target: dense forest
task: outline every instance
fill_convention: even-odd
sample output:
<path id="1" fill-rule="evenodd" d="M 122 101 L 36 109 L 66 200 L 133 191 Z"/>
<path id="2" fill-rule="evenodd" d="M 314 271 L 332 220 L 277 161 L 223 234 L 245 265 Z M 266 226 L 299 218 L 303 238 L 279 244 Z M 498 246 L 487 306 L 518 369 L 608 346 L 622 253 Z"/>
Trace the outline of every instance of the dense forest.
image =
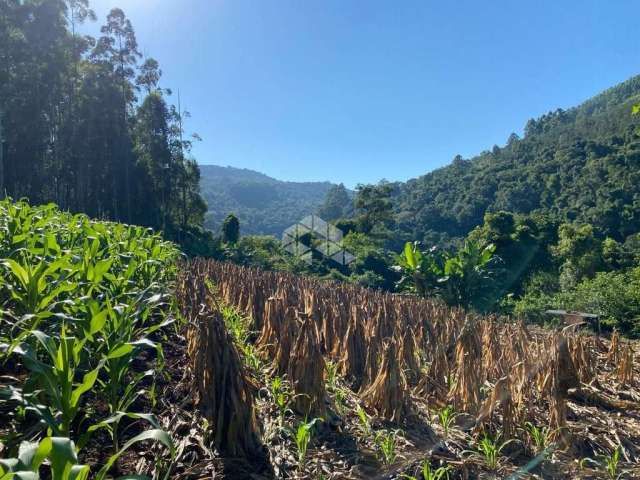
<path id="1" fill-rule="evenodd" d="M 471 159 L 455 158 L 451 164 L 421 177 L 396 186 L 394 203 L 398 230 L 410 238 L 431 241 L 465 236 L 475 227 L 482 224 L 485 213 L 503 210 L 521 214 L 543 212 L 560 221 L 574 221 L 592 224 L 601 234 L 621 241 L 640 230 L 640 140 L 637 134 L 640 119 L 631 115 L 632 105 L 640 100 L 640 76 L 631 79 L 596 96 L 577 107 L 566 110 L 559 109 L 526 123 L 523 139 L 512 133 L 504 147 L 495 146 Z"/>
<path id="2" fill-rule="evenodd" d="M 217 232 L 227 214 L 234 213 L 243 225 L 242 234 L 253 234 L 281 236 L 283 230 L 319 208 L 332 185 L 328 182 L 291 182 L 281 181 L 252 170 L 212 165 L 201 165 L 200 187 L 208 208 L 205 218 L 205 226 Z"/>
<path id="3" fill-rule="evenodd" d="M 15 198 L 27 197 L 34 203 L 54 202 L 64 209 L 86 213 L 93 217 L 111 219 L 153 227 L 163 231 L 171 238 L 187 244 L 207 240 L 201 229 L 206 206 L 199 193 L 199 167 L 189 153 L 193 138 L 185 136 L 183 125 L 185 113 L 170 103 L 171 90 L 161 85 L 162 72 L 157 60 L 141 55 L 133 26 L 122 10 L 114 8 L 102 22 L 99 37 L 78 34 L 83 23 L 97 20 L 87 0 L 59 0 L 37 1 L 3 0 L 0 5 L 0 137 L 3 146 L 0 156 L 0 192 Z"/>

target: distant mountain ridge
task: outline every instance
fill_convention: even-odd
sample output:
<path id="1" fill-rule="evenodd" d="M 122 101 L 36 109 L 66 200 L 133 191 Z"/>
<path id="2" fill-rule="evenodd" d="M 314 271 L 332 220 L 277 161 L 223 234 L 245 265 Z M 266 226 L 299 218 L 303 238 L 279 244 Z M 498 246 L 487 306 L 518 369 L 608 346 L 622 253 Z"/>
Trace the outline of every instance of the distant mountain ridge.
<path id="1" fill-rule="evenodd" d="M 394 182 L 393 205 L 395 213 L 395 239 L 400 246 L 406 240 L 423 240 L 428 243 L 440 243 L 462 238 L 483 222 L 484 213 L 502 210 L 525 214 L 539 213 L 560 221 L 573 221 L 591 223 L 603 234 L 621 241 L 640 230 L 640 115 L 631 115 L 632 105 L 640 103 L 640 76 L 635 76 L 567 110 L 559 109 L 526 122 L 523 139 L 512 133 L 504 146 L 494 146 L 469 159 L 457 156 L 451 164 L 405 182 Z M 215 231 L 229 212 L 237 213 L 243 233 L 280 235 L 283 230 L 307 214 L 317 211 L 333 184 L 329 182 L 284 182 L 252 170 L 206 165 L 201 165 L 201 190 L 210 207 L 204 224 Z"/>
<path id="2" fill-rule="evenodd" d="M 495 146 L 468 160 L 458 156 L 448 165 L 406 182 L 396 182 L 393 202 L 396 215 L 397 239 L 418 239 L 434 243 L 462 237 L 482 223 L 484 213 L 502 210 L 525 214 L 539 213 L 561 221 L 574 221 L 592 224 L 604 235 L 620 240 L 640 230 L 640 115 L 632 115 L 632 106 L 640 102 L 640 76 L 636 76 L 608 89 L 577 106 L 566 110 L 559 109 L 527 122 L 522 139 L 513 133 L 503 147 Z"/>
<path id="3" fill-rule="evenodd" d="M 201 176 L 200 183 L 201 193 L 209 206 L 205 219 L 205 227 L 217 232 L 226 215 L 233 213 L 240 219 L 241 234 L 256 234 L 280 236 L 285 229 L 310 213 L 314 213 L 323 202 L 328 191 L 334 185 L 330 182 L 295 182 L 278 180 L 260 172 L 228 166 L 208 165 L 200 165 Z"/>

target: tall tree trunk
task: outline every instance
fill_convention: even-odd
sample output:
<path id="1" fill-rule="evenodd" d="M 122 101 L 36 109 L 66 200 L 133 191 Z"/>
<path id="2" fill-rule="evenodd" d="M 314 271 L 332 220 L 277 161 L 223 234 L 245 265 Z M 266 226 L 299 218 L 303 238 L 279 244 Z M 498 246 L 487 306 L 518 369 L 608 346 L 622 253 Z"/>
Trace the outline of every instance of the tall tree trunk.
<path id="1" fill-rule="evenodd" d="M 0 108 L 0 198 L 4 198 L 6 195 L 6 191 L 4 181 L 4 145 L 3 126 L 2 122 L 3 118 L 3 113 Z"/>
<path id="2" fill-rule="evenodd" d="M 118 34 L 119 46 L 119 51 L 122 95 L 123 101 L 123 135 L 121 138 L 121 157 L 124 162 L 125 192 L 126 222 L 131 224 L 131 198 L 130 183 L 129 160 L 128 155 L 125 154 L 126 146 L 125 141 L 127 130 L 127 106 L 125 80 L 124 65 L 124 61 L 122 51 L 122 36 Z"/>

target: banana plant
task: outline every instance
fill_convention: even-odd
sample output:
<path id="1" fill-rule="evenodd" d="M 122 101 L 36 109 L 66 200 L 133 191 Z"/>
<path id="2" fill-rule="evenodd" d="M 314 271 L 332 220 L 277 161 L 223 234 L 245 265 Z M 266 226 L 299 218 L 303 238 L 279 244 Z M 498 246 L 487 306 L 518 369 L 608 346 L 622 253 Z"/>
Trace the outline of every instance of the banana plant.
<path id="1" fill-rule="evenodd" d="M 438 280 L 442 275 L 442 268 L 440 259 L 435 248 L 423 253 L 419 248 L 419 242 L 406 242 L 405 247 L 401 255 L 397 256 L 398 264 L 397 269 L 402 270 L 403 276 L 398 283 L 399 289 L 409 289 L 421 296 L 426 296 L 431 292 L 435 291 L 438 285 Z"/>
<path id="2" fill-rule="evenodd" d="M 457 251 L 455 255 L 448 255 L 445 261 L 443 269 L 443 275 L 440 281 L 443 285 L 443 296 L 447 303 L 467 308 L 473 305 L 481 307 L 486 303 L 493 278 L 493 264 L 498 260 L 494 254 L 496 248 L 494 244 L 490 244 L 483 247 L 476 241 L 466 241 L 463 247 Z"/>
<path id="3" fill-rule="evenodd" d="M 426 252 L 420 251 L 418 243 L 406 242 L 403 253 L 398 257 L 399 263 L 398 268 L 403 271 L 404 275 L 398 286 L 403 289 L 408 287 L 419 295 L 424 296 L 431 295 L 440 297 L 449 304 L 468 308 L 472 306 L 480 307 L 486 303 L 487 297 L 492 280 L 493 265 L 498 258 L 494 255 L 495 251 L 495 245 L 491 244 L 484 246 L 472 241 L 466 241 L 463 247 L 455 252 L 440 252 L 434 248 Z"/>

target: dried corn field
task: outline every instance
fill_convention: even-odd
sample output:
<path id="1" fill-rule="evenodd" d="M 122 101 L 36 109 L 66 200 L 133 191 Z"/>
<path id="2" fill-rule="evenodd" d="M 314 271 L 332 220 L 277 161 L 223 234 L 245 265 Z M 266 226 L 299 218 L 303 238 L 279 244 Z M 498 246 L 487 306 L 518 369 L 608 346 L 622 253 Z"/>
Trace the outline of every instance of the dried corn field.
<path id="1" fill-rule="evenodd" d="M 399 296 L 353 286 L 203 260 L 184 263 L 177 288 L 178 302 L 189 324 L 188 341 L 194 398 L 211 426 L 213 442 L 222 456 L 246 457 L 248 463 L 261 462 L 251 478 L 400 478 L 402 474 L 416 476 L 425 460 L 434 468 L 445 467 L 450 478 L 608 478 L 607 467 L 618 454 L 615 473 L 625 478 L 640 478 L 640 368 L 636 359 L 638 346 L 616 335 L 606 340 L 571 328 L 556 332 L 534 328 L 495 317 L 484 317 L 411 296 Z M 240 341 L 230 331 L 220 310 L 231 307 L 248 321 L 248 335 Z M 301 458 L 295 427 L 312 418 L 322 418 Z M 491 462 L 481 439 L 499 439 L 496 462 Z M 282 380 L 291 389 L 277 388 L 275 379 Z"/>

